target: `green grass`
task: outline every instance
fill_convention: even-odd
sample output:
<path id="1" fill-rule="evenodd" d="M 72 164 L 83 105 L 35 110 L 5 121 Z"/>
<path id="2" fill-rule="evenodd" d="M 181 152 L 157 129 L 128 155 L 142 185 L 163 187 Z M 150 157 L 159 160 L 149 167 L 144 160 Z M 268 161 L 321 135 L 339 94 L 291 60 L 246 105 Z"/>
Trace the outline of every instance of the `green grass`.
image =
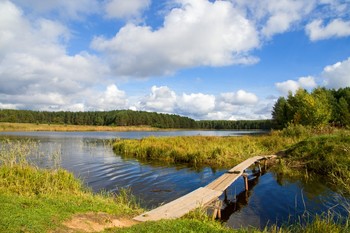
<path id="1" fill-rule="evenodd" d="M 350 194 L 350 132 L 341 132 L 341 133 L 317 136 L 313 136 L 294 145 L 285 151 L 286 157 L 285 161 L 291 165 L 299 164 L 299 167 L 305 167 L 308 172 L 326 177 L 326 180 L 331 182 L 335 185 L 339 187 L 348 194 Z"/>
<path id="2" fill-rule="evenodd" d="M 80 181 L 75 179 L 71 173 L 63 170 L 53 171 L 43 170 L 27 166 L 17 166 L 10 168 L 2 166 L 0 169 L 1 176 L 0 183 L 0 201 L 1 205 L 0 218 L 0 232 L 45 232 L 58 226 L 66 219 L 76 213 L 95 212 L 103 212 L 124 217 L 136 215 L 142 211 L 135 201 L 124 191 L 118 196 L 96 194 L 92 194 L 89 190 L 84 189 Z"/>
<path id="3" fill-rule="evenodd" d="M 220 233 L 227 233 L 233 231 L 229 229 L 216 222 L 205 222 L 198 220 L 182 219 L 177 220 L 163 220 L 155 222 L 148 222 L 135 225 L 129 228 L 119 229 L 113 229 L 106 232 L 130 233 L 154 233 L 165 232 L 170 233 L 175 232 L 173 233 L 184 232 L 182 233 L 189 232 L 197 232 Z"/>
<path id="4" fill-rule="evenodd" d="M 37 152 L 37 148 L 36 144 L 30 141 L 15 141 L 5 140 L 1 142 L 0 153 L 0 232 L 47 232 L 61 226 L 62 222 L 77 213 L 96 212 L 103 212 L 111 214 L 115 216 L 128 217 L 141 213 L 143 211 L 128 191 L 122 190 L 119 195 L 115 196 L 108 194 L 94 194 L 89 190 L 83 186 L 82 182 L 74 177 L 73 174 L 60 168 L 52 170 L 42 169 L 29 165 L 27 158 Z"/>
<path id="5" fill-rule="evenodd" d="M 232 137 L 209 137 L 199 136 L 177 137 L 164 137 L 158 138 L 154 137 L 150 137 L 138 140 L 132 139 L 122 139 L 115 142 L 113 147 L 116 153 L 125 156 L 130 156 L 146 160 L 163 161 L 169 163 L 177 164 L 181 163 L 188 164 L 192 166 L 202 166 L 207 165 L 213 167 L 223 167 L 228 168 L 241 162 L 248 158 L 257 155 L 266 155 L 273 154 L 285 148 L 285 146 L 295 143 L 298 139 L 277 135 L 272 136 L 254 136 Z"/>

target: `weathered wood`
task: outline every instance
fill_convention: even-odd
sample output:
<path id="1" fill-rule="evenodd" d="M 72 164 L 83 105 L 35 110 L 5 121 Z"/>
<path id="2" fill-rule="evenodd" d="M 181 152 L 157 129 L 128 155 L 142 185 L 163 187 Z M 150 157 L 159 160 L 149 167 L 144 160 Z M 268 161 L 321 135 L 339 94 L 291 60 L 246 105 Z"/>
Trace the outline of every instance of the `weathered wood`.
<path id="1" fill-rule="evenodd" d="M 248 183 L 248 174 L 247 173 L 243 173 L 242 175 L 244 179 L 245 189 L 245 191 L 248 191 L 249 190 Z"/>
<path id="2" fill-rule="evenodd" d="M 172 219 L 181 217 L 187 213 L 199 207 L 204 206 L 211 202 L 217 198 L 222 194 L 220 191 L 213 190 L 203 187 L 200 188 L 192 192 L 173 201 L 141 215 L 134 218 L 134 220 L 141 221 L 154 221 L 162 219 Z"/>
<path id="3" fill-rule="evenodd" d="M 154 221 L 162 219 L 172 219 L 181 217 L 187 213 L 199 207 L 205 207 L 214 200 L 221 196 L 224 191 L 235 181 L 243 174 L 245 170 L 253 164 L 262 160 L 268 159 L 276 157 L 276 155 L 272 155 L 268 156 L 256 156 L 248 159 L 234 167 L 224 174 L 206 186 L 197 189 L 175 200 L 157 208 L 138 216 L 133 219 L 139 221 Z M 215 208 L 216 213 L 221 214 L 221 209 Z M 246 190 L 248 188 L 246 185 Z"/>

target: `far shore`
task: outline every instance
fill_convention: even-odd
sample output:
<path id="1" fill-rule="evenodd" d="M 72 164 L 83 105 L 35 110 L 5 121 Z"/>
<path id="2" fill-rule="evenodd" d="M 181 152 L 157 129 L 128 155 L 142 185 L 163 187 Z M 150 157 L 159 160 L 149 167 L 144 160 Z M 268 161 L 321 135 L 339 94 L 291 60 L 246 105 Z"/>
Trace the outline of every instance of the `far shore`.
<path id="1" fill-rule="evenodd" d="M 161 131 L 165 129 L 156 128 L 149 126 L 101 126 L 85 125 L 81 125 L 49 124 L 45 124 L 23 123 L 12 123 L 0 122 L 0 132 L 21 131 L 77 131 L 115 131 L 119 132 L 128 131 Z M 170 130 L 175 130 L 174 128 Z"/>

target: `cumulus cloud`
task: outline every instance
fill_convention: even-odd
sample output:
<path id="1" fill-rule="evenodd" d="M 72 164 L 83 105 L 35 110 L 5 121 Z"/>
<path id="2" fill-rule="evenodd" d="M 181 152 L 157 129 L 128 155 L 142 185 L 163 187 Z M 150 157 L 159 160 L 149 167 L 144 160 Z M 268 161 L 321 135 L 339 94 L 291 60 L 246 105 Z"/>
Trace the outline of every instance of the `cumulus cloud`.
<path id="1" fill-rule="evenodd" d="M 142 99 L 140 103 L 141 109 L 144 110 L 162 112 L 168 113 L 172 113 L 175 111 L 176 103 L 177 98 L 175 92 L 165 86 L 158 87 L 154 85 L 151 89 L 151 93 L 147 96 Z"/>
<path id="2" fill-rule="evenodd" d="M 222 93 L 217 96 L 203 93 L 187 93 L 177 94 L 167 86 L 160 86 L 162 87 L 153 86 L 149 95 L 142 97 L 137 106 L 133 106 L 133 110 L 157 111 L 158 112 L 179 114 L 191 117 L 195 119 L 229 120 L 252 119 L 266 119 L 271 118 L 271 110 L 275 100 L 267 100 L 259 101 L 258 97 L 253 93 L 240 90 L 236 92 Z"/>
<path id="3" fill-rule="evenodd" d="M 234 4 L 248 15 L 250 20 L 254 21 L 257 26 L 258 24 L 260 34 L 264 38 L 270 38 L 276 34 L 282 33 L 287 31 L 291 29 L 293 25 L 299 22 L 309 14 L 314 9 L 316 5 L 316 1 L 312 0 L 308 1 L 298 0 L 283 0 L 279 1 L 263 0 L 255 1 L 235 0 L 231 0 Z"/>
<path id="4" fill-rule="evenodd" d="M 107 17 L 112 18 L 120 18 L 125 19 L 136 18 L 140 17 L 142 11 L 149 7 L 151 3 L 151 0 L 126 0 L 128 1 L 122 0 L 110 0 L 106 3 L 105 8 L 105 10 L 107 14 Z"/>
<path id="5" fill-rule="evenodd" d="M 206 114 L 214 110 L 215 106 L 215 96 L 206 94 L 198 93 L 186 94 L 184 93 L 179 99 L 177 104 L 180 112 L 188 114 L 194 116 L 201 116 Z"/>
<path id="6" fill-rule="evenodd" d="M 90 110 L 102 110 L 100 111 L 106 110 L 104 111 L 119 109 L 126 109 L 128 104 L 128 99 L 127 101 L 126 93 L 123 91 L 118 89 L 118 87 L 114 84 L 107 86 L 105 91 L 102 93 L 97 92 L 96 94 L 91 97 L 93 98 L 88 99 L 87 106 Z"/>
<path id="7" fill-rule="evenodd" d="M 97 57 L 84 52 L 74 55 L 68 55 L 65 46 L 65 41 L 69 39 L 69 30 L 63 25 L 58 22 L 40 18 L 33 20 L 27 19 L 19 7 L 8 1 L 0 1 L 0 80 L 1 84 L 0 89 L 0 104 L 6 105 L 11 103 L 24 108 L 41 109 L 44 105 L 61 106 L 70 104 L 77 94 L 84 91 L 100 81 L 108 69 Z"/>
<path id="8" fill-rule="evenodd" d="M 179 7 L 173 8 L 165 17 L 163 26 L 158 29 L 154 29 L 148 26 L 141 26 L 130 23 L 120 29 L 114 37 L 109 39 L 102 36 L 96 37 L 91 44 L 92 48 L 101 52 L 107 56 L 114 72 L 119 75 L 144 77 L 146 76 L 170 74 L 182 68 L 201 66 L 222 66 L 236 64 L 249 64 L 257 62 L 257 59 L 248 55 L 249 51 L 259 46 L 259 40 L 257 32 L 253 24 L 242 15 L 230 2 L 224 1 L 219 1 L 211 2 L 203 0 L 196 1 L 182 0 Z"/>
<path id="9" fill-rule="evenodd" d="M 235 93 L 236 92 L 225 93 L 221 94 L 221 98 L 223 102 L 228 103 L 234 105 L 248 105 L 255 104 L 258 102 L 258 98 L 255 94 L 251 93 L 249 93 L 243 90 L 240 90 Z"/>
<path id="10" fill-rule="evenodd" d="M 301 77 L 296 81 L 292 80 L 288 80 L 284 82 L 281 82 L 275 83 L 275 85 L 278 91 L 282 94 L 286 96 L 290 92 L 294 93 L 300 88 L 311 89 L 316 87 L 317 85 L 316 81 L 315 83 L 315 78 L 311 76 L 306 76 L 308 77 Z"/>
<path id="11" fill-rule="evenodd" d="M 300 77 L 298 80 L 298 84 L 299 82 L 300 86 L 307 89 L 308 88 L 314 88 L 318 85 L 317 84 L 314 77 L 312 76 L 308 76 L 306 77 Z"/>
<path id="12" fill-rule="evenodd" d="M 270 37 L 278 33 L 282 33 L 288 30 L 294 22 L 300 21 L 303 17 L 309 13 L 314 7 L 314 1 L 300 1 L 285 0 L 281 1 L 264 1 L 266 7 L 266 11 L 268 15 L 268 18 L 265 25 L 264 25 L 262 30 L 262 34 L 268 37 Z"/>
<path id="13" fill-rule="evenodd" d="M 349 36 L 350 34 L 350 21 L 344 21 L 341 19 L 335 19 L 330 22 L 326 25 L 323 25 L 323 20 L 318 19 L 313 21 L 307 25 L 305 29 L 307 34 L 312 41 L 327 39 L 333 37 L 342 37 Z"/>
<path id="14" fill-rule="evenodd" d="M 339 62 L 338 62 L 332 65 L 326 66 L 323 71 L 322 76 L 323 77 L 325 81 L 324 83 L 326 87 L 331 88 L 339 88 L 350 87 L 350 58 L 347 58 L 349 59 Z"/>
<path id="15" fill-rule="evenodd" d="M 42 14 L 55 13 L 61 16 L 61 18 L 79 19 L 86 15 L 99 12 L 100 8 L 98 0 L 81 0 L 77 1 L 67 0 L 52 0 L 48 1 L 36 0 L 11 0 L 16 4 L 29 9 L 33 12 L 37 14 Z"/>
<path id="16" fill-rule="evenodd" d="M 284 95 L 288 95 L 289 92 L 295 93 L 300 87 L 300 85 L 297 81 L 291 80 L 286 80 L 288 81 L 276 83 L 275 85 L 277 89 L 280 93 Z"/>

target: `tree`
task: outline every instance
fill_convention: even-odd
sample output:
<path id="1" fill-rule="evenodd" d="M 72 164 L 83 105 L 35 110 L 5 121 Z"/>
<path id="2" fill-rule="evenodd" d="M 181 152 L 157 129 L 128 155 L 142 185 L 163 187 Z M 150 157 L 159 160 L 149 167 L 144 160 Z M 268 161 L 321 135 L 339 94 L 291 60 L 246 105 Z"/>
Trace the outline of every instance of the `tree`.
<path id="1" fill-rule="evenodd" d="M 284 97 L 280 97 L 275 104 L 273 108 L 272 115 L 275 127 L 280 128 L 282 128 L 287 125 L 287 124 L 289 120 L 288 114 L 287 103 L 286 99 Z"/>
<path id="2" fill-rule="evenodd" d="M 337 105 L 338 110 L 339 122 L 341 126 L 350 126 L 350 116 L 349 105 L 347 101 L 346 101 L 344 97 L 341 97 L 339 100 L 338 107 Z"/>

